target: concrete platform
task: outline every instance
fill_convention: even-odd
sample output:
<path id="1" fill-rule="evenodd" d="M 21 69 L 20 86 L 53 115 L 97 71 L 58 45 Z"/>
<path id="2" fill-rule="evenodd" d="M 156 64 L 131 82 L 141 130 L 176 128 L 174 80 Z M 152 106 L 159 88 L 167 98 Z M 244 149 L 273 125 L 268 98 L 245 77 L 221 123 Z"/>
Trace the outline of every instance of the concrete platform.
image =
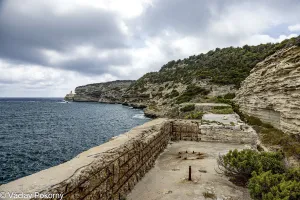
<path id="1" fill-rule="evenodd" d="M 216 159 L 219 154 L 225 154 L 231 149 L 242 149 L 247 147 L 243 145 L 223 143 L 203 142 L 181 141 L 169 144 L 166 150 L 161 154 L 157 160 L 154 168 L 150 170 L 134 188 L 132 192 L 128 195 L 126 199 L 131 200 L 135 200 L 139 199 L 146 200 L 200 200 L 205 199 L 204 193 L 208 194 L 215 199 L 246 200 L 251 199 L 248 192 L 247 188 L 239 187 L 230 182 L 227 177 L 219 174 L 214 170 L 217 169 L 217 163 Z M 188 181 L 188 169 L 190 165 L 192 168 L 192 181 Z M 199 152 L 203 153 L 205 155 L 198 155 Z"/>

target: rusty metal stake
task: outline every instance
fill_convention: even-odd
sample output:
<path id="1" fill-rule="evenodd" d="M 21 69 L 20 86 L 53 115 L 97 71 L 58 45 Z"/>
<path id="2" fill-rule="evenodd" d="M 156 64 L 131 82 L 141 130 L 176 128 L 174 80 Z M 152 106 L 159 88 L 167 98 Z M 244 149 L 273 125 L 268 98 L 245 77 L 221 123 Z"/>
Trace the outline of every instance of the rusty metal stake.
<path id="1" fill-rule="evenodd" d="M 189 166 L 189 176 L 188 180 L 191 181 L 192 180 L 191 177 L 191 166 Z"/>

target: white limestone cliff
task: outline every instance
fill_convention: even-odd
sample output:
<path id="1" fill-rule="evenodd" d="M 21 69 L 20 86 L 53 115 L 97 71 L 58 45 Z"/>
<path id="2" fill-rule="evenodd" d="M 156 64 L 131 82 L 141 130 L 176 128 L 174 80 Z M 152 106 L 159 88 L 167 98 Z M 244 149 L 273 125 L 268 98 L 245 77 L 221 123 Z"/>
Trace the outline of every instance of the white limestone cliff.
<path id="1" fill-rule="evenodd" d="M 257 64 L 255 68 L 252 69 L 251 73 L 242 83 L 241 87 L 237 93 L 235 100 L 239 105 L 242 112 L 259 118 L 264 122 L 270 124 L 286 133 L 294 134 L 300 137 L 300 47 L 295 46 L 294 46 L 281 50 L 268 57 L 263 61 Z"/>

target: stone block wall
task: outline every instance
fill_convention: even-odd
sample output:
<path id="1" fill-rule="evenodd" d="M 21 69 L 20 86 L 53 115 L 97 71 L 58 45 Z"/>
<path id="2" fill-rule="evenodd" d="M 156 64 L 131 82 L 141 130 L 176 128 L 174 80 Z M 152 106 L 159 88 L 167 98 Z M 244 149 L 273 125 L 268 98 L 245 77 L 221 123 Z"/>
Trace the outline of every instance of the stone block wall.
<path id="1" fill-rule="evenodd" d="M 234 126 L 228 125 L 202 125 L 200 126 L 201 138 L 202 141 L 213 141 L 224 142 L 233 143 L 248 144 L 255 145 L 257 141 L 257 135 L 255 131 L 252 127 L 242 124 L 244 125 L 238 125 Z"/>
<path id="2" fill-rule="evenodd" d="M 198 121 L 182 120 L 175 120 L 171 122 L 172 129 L 171 134 L 171 140 L 174 141 L 183 140 L 196 141 L 200 141 L 201 139 L 199 126 L 199 122 Z M 200 123 L 201 125 L 201 122 Z"/>
<path id="3" fill-rule="evenodd" d="M 245 124 L 241 124 L 233 126 L 229 125 L 219 125 L 215 124 L 207 125 L 203 125 L 200 120 L 196 121 L 190 120 L 175 120 L 171 122 L 172 129 L 171 134 L 171 140 L 174 141 L 182 140 L 197 141 L 210 141 L 223 142 L 236 143 L 255 144 L 257 140 L 257 134 L 253 128 Z"/>
<path id="4" fill-rule="evenodd" d="M 41 171 L 37 173 L 0 186 L 0 191 L 33 194 L 36 192 L 43 194 L 63 194 L 63 200 L 116 200 L 123 199 L 132 190 L 134 186 L 154 165 L 157 157 L 167 146 L 170 139 L 171 125 L 170 121 L 163 119 L 157 119 L 135 128 L 130 131 L 112 139 L 108 142 L 80 154 L 73 159 L 60 165 Z M 55 200 L 60 198 L 51 198 Z M 33 199 L 41 199 L 39 198 L 30 198 Z"/>
<path id="5" fill-rule="evenodd" d="M 148 130 L 139 137 L 126 143 L 118 148 L 111 150 L 100 155 L 98 159 L 79 174 L 63 182 L 47 191 L 43 191 L 43 193 L 64 193 L 64 200 L 73 200 L 77 199 L 86 200 L 93 200 L 97 199 L 104 200 L 118 200 L 123 198 L 132 190 L 134 186 L 146 173 L 146 172 L 152 168 L 158 155 L 165 149 L 169 141 L 170 123 L 166 123 L 157 131 Z"/>

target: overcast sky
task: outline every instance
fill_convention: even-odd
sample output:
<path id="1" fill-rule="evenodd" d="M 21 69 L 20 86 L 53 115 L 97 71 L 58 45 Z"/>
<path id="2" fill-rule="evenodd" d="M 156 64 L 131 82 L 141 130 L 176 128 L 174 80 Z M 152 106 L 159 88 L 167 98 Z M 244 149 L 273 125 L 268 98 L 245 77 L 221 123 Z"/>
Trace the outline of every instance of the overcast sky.
<path id="1" fill-rule="evenodd" d="M 171 60 L 187 57 L 192 55 L 206 52 L 217 47 L 252 45 L 270 42 L 277 42 L 287 38 L 294 37 L 300 33 L 300 1 L 296 0 L 264 0 L 252 0 L 246 1 L 234 0 L 230 1 L 204 0 L 0 0 L 0 97 L 62 97 L 77 86 L 90 83 L 108 81 L 120 79 L 137 79 L 147 72 L 159 70 L 162 65 Z"/>

